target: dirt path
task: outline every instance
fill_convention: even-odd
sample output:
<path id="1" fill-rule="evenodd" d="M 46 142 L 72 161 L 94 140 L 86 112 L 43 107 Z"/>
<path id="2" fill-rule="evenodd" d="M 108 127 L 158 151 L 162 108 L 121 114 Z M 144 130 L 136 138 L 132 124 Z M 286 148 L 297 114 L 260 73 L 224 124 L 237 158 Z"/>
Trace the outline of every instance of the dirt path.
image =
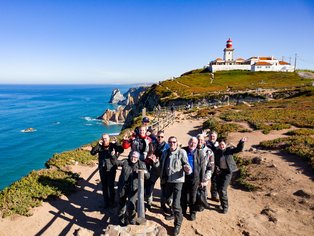
<path id="1" fill-rule="evenodd" d="M 261 188 L 256 192 L 246 192 L 242 190 L 230 187 L 228 192 L 230 201 L 230 209 L 227 215 L 219 213 L 215 208 L 216 203 L 208 201 L 213 206 L 212 210 L 206 210 L 197 214 L 197 220 L 192 222 L 184 218 L 181 235 L 295 235 L 314 235 L 314 195 L 313 172 L 303 161 L 291 156 L 272 151 L 254 150 L 248 151 L 250 147 L 256 145 L 262 140 L 272 139 L 281 136 L 284 131 L 278 132 L 272 132 L 267 136 L 258 131 L 247 133 L 232 133 L 228 139 L 235 144 L 244 135 L 248 137 L 249 141 L 241 155 L 246 158 L 259 157 L 263 160 L 261 164 L 250 167 L 256 182 Z M 117 224 L 117 218 L 114 211 L 102 211 L 102 198 L 100 188 L 98 171 L 96 167 L 73 166 L 72 170 L 80 173 L 82 178 L 79 182 L 79 191 L 69 197 L 64 197 L 60 199 L 43 203 L 43 206 L 33 209 L 33 216 L 29 217 L 16 216 L 0 220 L 0 235 L 6 236 L 15 235 L 101 235 L 108 224 Z M 186 145 L 190 135 L 195 135 L 201 131 L 202 120 L 187 120 L 181 119 L 166 129 L 166 137 L 173 135 L 177 136 L 181 144 Z M 166 221 L 160 213 L 158 199 L 160 191 L 158 182 L 152 212 L 147 212 L 147 219 L 157 222 L 165 227 L 170 234 L 173 226 L 173 221 Z"/>

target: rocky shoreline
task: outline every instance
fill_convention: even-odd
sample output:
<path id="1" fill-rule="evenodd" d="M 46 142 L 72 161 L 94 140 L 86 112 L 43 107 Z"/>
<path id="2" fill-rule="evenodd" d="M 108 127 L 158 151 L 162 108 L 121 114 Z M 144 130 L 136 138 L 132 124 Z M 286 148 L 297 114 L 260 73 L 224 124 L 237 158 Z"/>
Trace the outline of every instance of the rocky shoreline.
<path id="1" fill-rule="evenodd" d="M 116 104 L 120 105 L 114 110 L 108 109 L 106 109 L 103 113 L 103 114 L 96 118 L 102 120 L 105 125 L 111 124 L 109 123 L 112 122 L 119 124 L 123 124 L 125 121 L 128 115 L 134 104 L 138 103 L 143 94 L 147 91 L 149 87 L 145 86 L 140 86 L 135 88 L 131 88 L 125 93 L 123 95 L 119 89 L 114 89 L 109 100 L 109 103 Z"/>

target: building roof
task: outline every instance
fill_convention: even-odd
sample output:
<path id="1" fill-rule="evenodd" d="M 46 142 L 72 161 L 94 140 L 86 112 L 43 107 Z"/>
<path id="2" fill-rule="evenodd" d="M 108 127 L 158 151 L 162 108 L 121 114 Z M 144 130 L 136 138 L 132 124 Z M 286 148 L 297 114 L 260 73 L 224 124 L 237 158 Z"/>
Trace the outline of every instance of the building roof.
<path id="1" fill-rule="evenodd" d="M 267 62 L 261 61 L 257 62 L 254 64 L 260 66 L 264 66 L 273 65 Z"/>
<path id="2" fill-rule="evenodd" d="M 263 57 L 258 57 L 259 60 L 277 60 L 273 57 L 265 56 Z"/>
<path id="3" fill-rule="evenodd" d="M 218 58 L 215 60 L 216 62 L 219 61 L 224 62 L 224 60 L 220 58 Z"/>
<path id="4" fill-rule="evenodd" d="M 290 65 L 290 63 L 283 61 L 279 61 L 279 64 L 282 65 Z"/>
<path id="5" fill-rule="evenodd" d="M 244 61 L 246 59 L 241 58 L 237 58 L 236 61 Z"/>

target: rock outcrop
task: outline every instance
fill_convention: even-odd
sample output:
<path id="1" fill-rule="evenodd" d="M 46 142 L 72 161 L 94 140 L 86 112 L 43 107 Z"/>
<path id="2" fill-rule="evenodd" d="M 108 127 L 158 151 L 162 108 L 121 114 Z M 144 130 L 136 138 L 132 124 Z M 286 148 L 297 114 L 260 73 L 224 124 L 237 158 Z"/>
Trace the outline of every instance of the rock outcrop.
<path id="1" fill-rule="evenodd" d="M 120 91 L 119 89 L 114 89 L 112 92 L 109 102 L 109 103 L 118 104 L 120 102 L 125 100 L 126 99 Z"/>
<path id="2" fill-rule="evenodd" d="M 151 221 L 147 221 L 146 224 L 142 225 L 130 225 L 123 227 L 122 227 L 118 225 L 110 225 L 106 228 L 105 232 L 105 236 L 122 236 L 120 235 L 127 236 L 142 236 L 146 235 L 153 236 L 168 236 L 167 231 L 163 226 L 158 224 L 158 223 Z"/>
<path id="3" fill-rule="evenodd" d="M 123 95 L 119 89 L 114 89 L 112 92 L 111 99 L 110 97 L 109 103 L 111 103 L 126 106 L 131 106 L 139 101 L 140 97 L 146 92 L 149 87 L 147 86 L 139 86 L 141 87 L 131 88 L 126 92 Z"/>
<path id="4" fill-rule="evenodd" d="M 124 123 L 125 119 L 126 118 L 128 114 L 128 110 L 126 110 L 121 106 L 119 106 L 116 110 L 112 110 L 108 109 L 100 116 L 96 118 L 99 119 L 103 120 L 104 124 L 110 124 L 110 122 L 119 123 Z"/>
<path id="5" fill-rule="evenodd" d="M 127 116 L 129 112 L 133 107 L 134 104 L 137 104 L 140 99 L 143 95 L 148 89 L 149 87 L 145 86 L 141 86 L 137 88 L 130 88 L 127 92 L 122 95 L 119 89 L 113 89 L 112 94 L 109 102 L 112 103 L 121 105 L 116 110 L 112 110 L 108 109 L 100 116 L 96 119 L 101 119 L 106 124 L 110 124 L 110 122 L 120 123 L 124 123 Z"/>

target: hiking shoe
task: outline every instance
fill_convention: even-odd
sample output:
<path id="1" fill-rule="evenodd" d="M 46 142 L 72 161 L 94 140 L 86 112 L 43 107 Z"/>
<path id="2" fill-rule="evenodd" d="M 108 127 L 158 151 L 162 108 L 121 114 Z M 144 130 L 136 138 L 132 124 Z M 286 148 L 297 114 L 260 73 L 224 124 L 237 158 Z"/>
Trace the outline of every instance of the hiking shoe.
<path id="1" fill-rule="evenodd" d="M 165 206 L 161 207 L 164 212 L 164 213 L 171 214 L 172 213 L 171 209 Z"/>
<path id="2" fill-rule="evenodd" d="M 173 220 L 174 219 L 174 215 L 172 214 L 173 215 L 169 215 L 165 216 L 165 219 L 168 220 Z"/>
<path id="3" fill-rule="evenodd" d="M 173 235 L 176 236 L 180 234 L 180 226 L 175 226 L 174 230 Z"/>
<path id="4" fill-rule="evenodd" d="M 217 202 L 221 201 L 216 197 L 212 197 L 211 200 Z"/>
<path id="5" fill-rule="evenodd" d="M 191 213 L 190 217 L 191 221 L 195 221 L 196 219 L 196 213 Z"/>
<path id="6" fill-rule="evenodd" d="M 228 210 L 228 208 L 220 206 L 218 207 L 221 213 L 226 214 L 227 214 Z"/>
<path id="7" fill-rule="evenodd" d="M 136 223 L 135 219 L 133 219 L 128 222 L 132 225 L 136 225 Z"/>

